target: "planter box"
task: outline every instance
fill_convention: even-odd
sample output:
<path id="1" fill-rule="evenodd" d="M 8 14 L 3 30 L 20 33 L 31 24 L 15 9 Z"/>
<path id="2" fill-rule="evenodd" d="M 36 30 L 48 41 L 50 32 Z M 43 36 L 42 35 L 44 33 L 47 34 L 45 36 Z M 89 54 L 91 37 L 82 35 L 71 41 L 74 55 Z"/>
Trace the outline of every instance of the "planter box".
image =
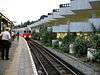
<path id="1" fill-rule="evenodd" d="M 58 40 L 52 40 L 52 46 L 57 45 L 59 44 Z"/>
<path id="2" fill-rule="evenodd" d="M 74 48 L 74 44 L 70 44 L 69 47 L 69 53 L 74 54 L 75 53 Z"/>
<path id="3" fill-rule="evenodd" d="M 88 48 L 87 53 L 87 58 L 91 60 L 95 59 L 94 58 L 94 54 L 96 53 L 96 49 Z"/>
<path id="4" fill-rule="evenodd" d="M 62 42 L 60 40 L 59 43 L 59 48 L 61 46 Z"/>

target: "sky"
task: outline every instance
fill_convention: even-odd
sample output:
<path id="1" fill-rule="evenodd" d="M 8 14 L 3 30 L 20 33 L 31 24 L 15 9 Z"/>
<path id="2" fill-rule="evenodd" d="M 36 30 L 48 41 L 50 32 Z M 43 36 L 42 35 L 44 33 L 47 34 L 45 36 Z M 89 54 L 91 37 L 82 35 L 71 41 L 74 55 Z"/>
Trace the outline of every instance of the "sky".
<path id="1" fill-rule="evenodd" d="M 6 16 L 12 21 L 16 22 L 16 24 L 20 24 L 22 21 L 22 23 L 28 20 L 33 21 L 38 20 L 39 19 L 41 15 L 47 15 L 47 13 L 51 13 L 53 9 L 58 9 L 60 4 L 65 4 L 70 2 L 70 0 L 0 0 L 0 12 L 1 12 Z"/>

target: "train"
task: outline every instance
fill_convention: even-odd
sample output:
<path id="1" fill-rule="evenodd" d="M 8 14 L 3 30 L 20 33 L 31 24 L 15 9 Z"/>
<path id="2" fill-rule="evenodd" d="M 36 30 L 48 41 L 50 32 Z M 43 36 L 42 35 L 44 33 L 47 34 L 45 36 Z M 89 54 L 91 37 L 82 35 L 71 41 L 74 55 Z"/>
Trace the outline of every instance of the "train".
<path id="1" fill-rule="evenodd" d="M 23 28 L 15 29 L 13 30 L 15 33 L 15 34 L 19 33 L 19 37 L 20 36 L 26 39 L 32 39 L 32 32 L 31 28 L 27 27 Z"/>

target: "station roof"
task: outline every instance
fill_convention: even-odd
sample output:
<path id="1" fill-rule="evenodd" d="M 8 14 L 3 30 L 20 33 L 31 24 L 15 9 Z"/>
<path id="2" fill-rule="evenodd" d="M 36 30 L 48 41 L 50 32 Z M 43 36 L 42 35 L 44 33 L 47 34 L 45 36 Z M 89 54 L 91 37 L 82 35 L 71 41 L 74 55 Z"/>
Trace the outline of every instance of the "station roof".
<path id="1" fill-rule="evenodd" d="M 90 3 L 93 9 L 97 9 L 100 10 L 100 0 L 90 0 Z"/>
<path id="2" fill-rule="evenodd" d="M 0 15 L 3 23 L 8 23 L 10 25 L 14 25 L 12 21 L 11 21 L 4 15 L 0 12 Z"/>
<path id="3" fill-rule="evenodd" d="M 71 3 L 64 4 L 60 4 L 59 9 L 53 9 L 53 12 L 49 14 L 45 17 L 42 19 L 44 20 L 42 20 L 34 25 L 34 26 L 38 25 L 42 23 L 48 23 L 49 26 L 59 25 L 61 24 L 64 25 L 62 24 L 67 24 L 68 21 L 72 22 L 76 22 L 87 21 L 94 16 L 93 15 L 95 16 L 93 17 L 100 18 L 100 10 L 97 10 L 100 9 L 100 0 L 81 0 L 83 1 L 79 0 L 71 0 Z M 97 7 L 98 9 L 96 9 Z"/>
<path id="4" fill-rule="evenodd" d="M 71 22 L 70 25 L 66 25 L 68 24 L 64 25 L 55 26 L 51 27 L 53 28 L 53 32 L 68 32 L 70 29 L 70 32 L 92 32 L 93 28 L 92 30 L 92 26 L 91 23 L 87 22 Z M 100 19 L 96 20 L 95 18 L 94 20 L 98 21 L 94 23 L 93 24 L 97 31 L 100 31 L 100 27 L 99 23 L 100 23 L 99 20 L 100 22 Z M 97 24 L 97 22 L 98 22 L 98 23 Z"/>

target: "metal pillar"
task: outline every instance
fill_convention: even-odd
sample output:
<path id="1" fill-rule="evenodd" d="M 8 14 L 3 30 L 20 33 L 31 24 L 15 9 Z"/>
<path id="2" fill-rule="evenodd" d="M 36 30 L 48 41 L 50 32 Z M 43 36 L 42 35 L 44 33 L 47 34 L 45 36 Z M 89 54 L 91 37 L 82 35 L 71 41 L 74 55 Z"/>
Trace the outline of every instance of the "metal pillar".
<path id="1" fill-rule="evenodd" d="M 1 32 L 1 21 L 2 15 L 0 13 L 0 34 Z"/>

